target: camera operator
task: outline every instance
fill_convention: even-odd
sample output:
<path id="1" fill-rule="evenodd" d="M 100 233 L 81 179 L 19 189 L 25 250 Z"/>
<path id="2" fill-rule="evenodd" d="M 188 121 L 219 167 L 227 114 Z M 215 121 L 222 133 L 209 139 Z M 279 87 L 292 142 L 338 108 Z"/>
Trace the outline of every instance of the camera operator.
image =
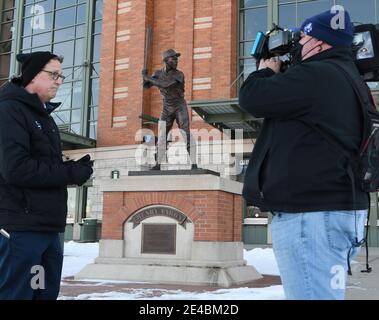
<path id="1" fill-rule="evenodd" d="M 355 202 L 352 198 L 351 183 L 346 170 L 347 160 L 318 132 L 309 125 L 317 126 L 334 137 L 352 154 L 358 153 L 362 135 L 362 117 L 359 102 L 350 83 L 342 73 L 327 60 L 338 60 L 356 70 L 351 48 L 354 31 L 348 12 L 341 11 L 345 23 L 337 28 L 332 25 L 337 15 L 327 11 L 307 19 L 301 26 L 301 38 L 291 51 L 293 64 L 285 73 L 280 73 L 281 62 L 276 58 L 260 61 L 258 70 L 249 75 L 240 90 L 239 99 L 240 106 L 257 118 L 264 118 L 263 128 L 255 145 L 246 174 L 243 193 L 248 204 L 273 213 L 272 228 L 273 248 L 287 299 L 344 299 L 348 252 L 356 240 L 362 239 L 369 201 L 367 193 L 357 190 Z M 359 251 L 354 247 L 353 256 Z"/>

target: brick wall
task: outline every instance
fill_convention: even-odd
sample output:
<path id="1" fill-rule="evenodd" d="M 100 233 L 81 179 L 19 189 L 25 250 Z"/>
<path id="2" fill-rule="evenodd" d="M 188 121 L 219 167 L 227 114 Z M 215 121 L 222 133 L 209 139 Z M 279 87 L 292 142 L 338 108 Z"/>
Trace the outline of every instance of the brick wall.
<path id="1" fill-rule="evenodd" d="M 195 241 L 242 241 L 241 227 L 242 223 L 241 196 L 221 191 L 177 191 L 173 192 L 104 192 L 103 215 L 102 234 L 101 239 L 123 239 L 124 223 L 138 210 L 150 205 L 167 205 L 182 211 L 195 225 Z"/>
<path id="2" fill-rule="evenodd" d="M 236 1 L 232 0 L 111 0 L 105 0 L 103 14 L 103 34 L 101 54 L 100 98 L 97 141 L 99 147 L 106 146 L 136 144 L 136 132 L 143 127 L 157 131 L 157 125 L 143 125 L 139 116 L 143 113 L 159 118 L 162 107 L 162 99 L 157 88 L 143 90 L 141 74 L 145 58 L 146 32 L 148 26 L 152 26 L 152 39 L 148 67 L 150 73 L 162 67 L 162 52 L 171 47 L 181 53 L 178 68 L 185 73 L 185 101 L 228 98 L 236 96 L 235 86 L 230 87 L 236 76 L 236 42 L 237 32 Z M 192 129 L 213 128 L 192 114 L 189 108 Z"/>

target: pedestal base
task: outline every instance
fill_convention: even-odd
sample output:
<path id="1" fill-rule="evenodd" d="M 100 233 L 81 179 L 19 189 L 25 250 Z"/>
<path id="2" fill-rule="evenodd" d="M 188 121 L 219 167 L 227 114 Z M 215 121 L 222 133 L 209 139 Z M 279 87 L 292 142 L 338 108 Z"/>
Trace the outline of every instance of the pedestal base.
<path id="1" fill-rule="evenodd" d="M 164 284 L 195 285 L 204 285 L 226 287 L 246 283 L 263 277 L 252 267 L 244 265 L 234 266 L 185 266 L 178 263 L 175 265 L 154 265 L 146 263 L 133 264 L 138 261 L 131 261 L 128 259 L 97 259 L 96 263 L 88 265 L 75 276 L 75 280 L 92 279 L 144 282 Z"/>
<path id="2" fill-rule="evenodd" d="M 227 287 L 252 281 L 263 277 L 251 266 L 247 266 L 243 256 L 243 244 L 239 242 L 200 242 L 186 243 L 185 248 L 192 248 L 186 252 L 183 248 L 175 255 L 163 255 L 161 259 L 158 255 L 144 255 L 132 250 L 128 249 L 127 241 L 121 240 L 101 240 L 99 254 L 94 263 L 87 266 L 74 277 L 78 280 L 91 279 L 118 280 L 157 283 L 191 285 L 205 285 Z M 137 241 L 128 241 L 134 243 Z"/>

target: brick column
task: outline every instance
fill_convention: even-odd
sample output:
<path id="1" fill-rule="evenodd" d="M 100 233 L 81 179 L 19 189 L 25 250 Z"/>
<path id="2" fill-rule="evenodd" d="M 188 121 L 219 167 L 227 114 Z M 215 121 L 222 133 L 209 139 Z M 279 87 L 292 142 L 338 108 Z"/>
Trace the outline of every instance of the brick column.
<path id="1" fill-rule="evenodd" d="M 147 26 L 152 24 L 153 18 L 153 0 L 125 0 L 111 1 L 104 1 L 104 10 L 103 19 L 104 23 L 102 49 L 101 53 L 100 96 L 98 127 L 98 147 L 139 143 L 135 139 L 136 132 L 142 128 L 142 121 L 140 117 L 145 111 L 149 104 L 143 101 L 149 97 L 143 93 L 141 71 L 144 65 L 146 32 Z"/>
<path id="2" fill-rule="evenodd" d="M 138 210 L 151 205 L 165 205 L 177 209 L 187 215 L 195 227 L 195 241 L 225 241 L 229 242 L 238 241 L 242 241 L 242 210 L 241 206 L 242 200 L 241 195 L 229 193 L 224 191 L 214 190 L 206 191 L 183 191 L 161 192 L 104 192 L 103 216 L 102 229 L 102 239 L 110 239 L 119 240 L 123 239 L 124 223 Z"/>

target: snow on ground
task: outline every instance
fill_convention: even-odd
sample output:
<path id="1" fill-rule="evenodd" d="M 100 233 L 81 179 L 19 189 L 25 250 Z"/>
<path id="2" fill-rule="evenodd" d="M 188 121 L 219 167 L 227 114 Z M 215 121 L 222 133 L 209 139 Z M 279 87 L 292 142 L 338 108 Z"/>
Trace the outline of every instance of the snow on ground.
<path id="1" fill-rule="evenodd" d="M 59 299 L 95 300 L 123 300 L 142 299 L 146 300 L 150 299 L 167 300 L 250 300 L 272 300 L 285 299 L 283 288 L 282 286 L 271 286 L 263 288 L 249 288 L 245 287 L 228 289 L 223 289 L 207 292 L 188 292 L 180 290 L 165 290 L 159 289 L 159 295 L 154 294 L 158 289 L 133 289 L 126 292 L 122 292 L 118 291 L 101 293 L 81 294 L 74 298 L 61 296 Z M 75 275 L 86 265 L 94 262 L 94 260 L 98 255 L 99 243 L 79 243 L 71 241 L 65 244 L 64 251 L 64 260 L 62 274 L 62 278 Z M 275 275 L 279 275 L 278 269 L 272 249 L 269 248 L 265 249 L 258 248 L 248 251 L 244 249 L 244 257 L 248 265 L 254 266 L 260 274 Z M 108 281 L 105 283 L 120 283 L 120 281 Z M 88 285 L 92 285 L 89 281 Z"/>
<path id="2" fill-rule="evenodd" d="M 86 266 L 88 264 L 93 263 L 95 258 L 97 258 L 99 249 L 99 243 L 79 243 L 72 241 L 64 243 L 64 257 L 62 274 L 62 278 L 70 276 L 73 276 Z"/>
<path id="3" fill-rule="evenodd" d="M 103 293 L 81 294 L 74 298 L 74 300 L 135 300 L 139 299 L 148 300 L 281 300 L 285 299 L 282 287 L 278 285 L 264 288 L 248 288 L 244 287 L 232 289 L 223 289 L 207 292 L 188 292 L 180 290 L 135 289 L 129 292 L 107 292 Z M 60 297 L 60 300 L 73 299 L 72 297 Z M 160 294 L 156 296 L 155 291 Z"/>
<path id="4" fill-rule="evenodd" d="M 260 248 L 255 248 L 255 249 L 248 251 L 244 248 L 244 258 L 247 262 L 247 266 L 248 265 L 254 266 L 257 271 L 262 274 L 271 275 L 275 275 L 279 276 L 279 272 L 275 257 L 271 248 L 264 249 Z"/>

